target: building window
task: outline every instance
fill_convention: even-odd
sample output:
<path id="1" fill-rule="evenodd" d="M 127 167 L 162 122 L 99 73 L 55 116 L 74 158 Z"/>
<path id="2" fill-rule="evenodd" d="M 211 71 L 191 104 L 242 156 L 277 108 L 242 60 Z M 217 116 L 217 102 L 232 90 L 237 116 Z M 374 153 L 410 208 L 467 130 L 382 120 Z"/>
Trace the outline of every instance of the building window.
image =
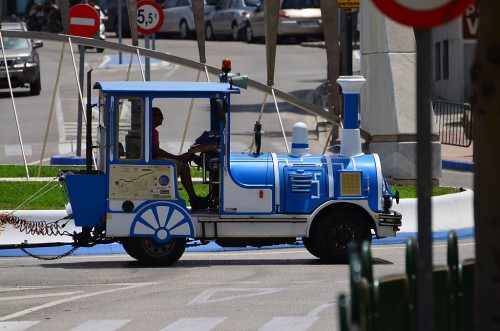
<path id="1" fill-rule="evenodd" d="M 438 43 L 435 43 L 435 62 L 434 60 L 435 66 L 435 80 L 437 81 L 441 80 L 441 45 L 438 41 Z"/>
<path id="2" fill-rule="evenodd" d="M 444 40 L 443 43 L 443 56 L 442 60 L 443 78 L 445 80 L 449 79 L 449 44 L 448 40 Z"/>

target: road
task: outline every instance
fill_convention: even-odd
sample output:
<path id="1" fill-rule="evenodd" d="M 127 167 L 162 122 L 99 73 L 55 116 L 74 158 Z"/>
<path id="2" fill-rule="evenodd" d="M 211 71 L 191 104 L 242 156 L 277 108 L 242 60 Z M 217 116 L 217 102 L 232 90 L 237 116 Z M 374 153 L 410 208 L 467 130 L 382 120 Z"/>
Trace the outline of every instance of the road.
<path id="1" fill-rule="evenodd" d="M 126 255 L 90 256 L 73 256 L 54 261 L 41 261 L 30 258 L 2 258 L 0 266 L 0 329 L 21 330 L 59 330 L 208 330 L 339 330 L 337 301 L 339 293 L 348 293 L 349 282 L 347 265 L 327 265 L 321 263 L 304 249 L 280 249 L 235 252 L 201 253 L 187 252 L 176 265 L 169 268 L 143 268 Z M 375 276 L 404 272 L 405 266 L 403 245 L 374 245 L 372 249 Z M 434 264 L 446 264 L 446 243 L 440 242 L 434 244 Z M 474 255 L 474 243 L 470 240 L 460 240 L 460 260 Z"/>

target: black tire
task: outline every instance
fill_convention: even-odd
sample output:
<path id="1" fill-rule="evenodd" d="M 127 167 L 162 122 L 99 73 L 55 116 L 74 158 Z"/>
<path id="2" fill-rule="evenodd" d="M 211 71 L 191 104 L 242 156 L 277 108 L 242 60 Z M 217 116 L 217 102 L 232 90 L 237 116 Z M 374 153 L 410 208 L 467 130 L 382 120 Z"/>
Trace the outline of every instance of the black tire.
<path id="1" fill-rule="evenodd" d="M 368 220 L 357 212 L 353 210 L 343 209 L 324 214 L 318 221 L 319 222 L 315 228 L 311 239 L 315 244 L 319 257 L 324 260 L 331 263 L 348 263 L 348 243 L 355 240 L 357 247 L 361 247 L 361 242 L 366 241 L 371 242 L 371 233 Z"/>
<path id="2" fill-rule="evenodd" d="M 189 28 L 186 21 L 184 20 L 182 20 L 179 25 L 179 34 L 181 39 L 189 39 L 191 35 Z"/>
<path id="3" fill-rule="evenodd" d="M 40 73 L 39 73 L 37 78 L 35 82 L 31 83 L 30 84 L 30 95 L 39 95 L 41 90 L 41 80 Z"/>
<path id="4" fill-rule="evenodd" d="M 124 248 L 130 256 L 138 260 L 140 263 L 148 265 L 157 265 L 168 266 L 173 264 L 178 261 L 185 251 L 186 241 L 184 238 L 175 238 L 164 244 L 159 244 L 150 238 L 130 238 Z"/>
<path id="5" fill-rule="evenodd" d="M 97 53 L 101 53 L 104 52 L 104 48 L 96 48 Z"/>
<path id="6" fill-rule="evenodd" d="M 237 41 L 240 39 L 240 33 L 238 25 L 236 22 L 233 22 L 231 29 L 232 33 L 231 34 L 232 40 Z"/>
<path id="7" fill-rule="evenodd" d="M 245 31 L 245 39 L 247 42 L 248 43 L 254 43 L 255 41 L 255 37 L 254 37 L 252 28 L 250 23 L 249 22 L 246 24 Z"/>
<path id="8" fill-rule="evenodd" d="M 205 38 L 207 41 L 214 40 L 215 38 L 215 34 L 214 34 L 212 26 L 210 22 L 208 22 L 205 27 Z"/>
<path id="9" fill-rule="evenodd" d="M 122 246 L 127 254 L 133 258 L 137 260 L 137 258 L 134 253 L 136 253 L 135 252 L 131 250 L 130 245 L 128 240 L 126 241 L 121 242 Z"/>
<path id="10" fill-rule="evenodd" d="M 302 239 L 304 246 L 307 250 L 309 253 L 318 258 L 322 258 L 321 257 L 319 254 L 314 241 L 310 238 L 306 237 L 302 237 Z"/>

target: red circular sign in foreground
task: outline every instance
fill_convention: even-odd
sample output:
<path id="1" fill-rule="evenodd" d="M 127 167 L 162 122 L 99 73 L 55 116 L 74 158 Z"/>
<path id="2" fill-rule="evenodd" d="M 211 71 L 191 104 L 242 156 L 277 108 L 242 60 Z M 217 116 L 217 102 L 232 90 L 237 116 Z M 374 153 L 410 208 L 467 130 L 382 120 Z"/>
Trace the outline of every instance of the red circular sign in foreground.
<path id="1" fill-rule="evenodd" d="M 407 3 L 403 0 L 372 0 L 379 10 L 396 22 L 406 25 L 418 28 L 429 28 L 441 25 L 453 20 L 465 12 L 465 11 L 475 0 L 451 0 L 439 7 L 428 9 L 413 8 L 411 4 Z M 422 0 L 421 3 L 428 3 L 430 8 L 436 2 L 432 0 Z"/>
<path id="2" fill-rule="evenodd" d="M 75 36 L 86 37 L 92 37 L 98 32 L 100 23 L 100 18 L 98 13 L 92 6 L 85 4 L 78 4 L 70 8 L 69 12 L 70 24 L 70 34 Z"/>
<path id="3" fill-rule="evenodd" d="M 153 1 L 149 0 L 143 0 L 137 3 L 137 24 L 138 32 L 147 35 L 152 34 L 156 32 L 160 29 L 163 24 L 164 18 L 164 14 L 162 9 L 160 5 Z"/>

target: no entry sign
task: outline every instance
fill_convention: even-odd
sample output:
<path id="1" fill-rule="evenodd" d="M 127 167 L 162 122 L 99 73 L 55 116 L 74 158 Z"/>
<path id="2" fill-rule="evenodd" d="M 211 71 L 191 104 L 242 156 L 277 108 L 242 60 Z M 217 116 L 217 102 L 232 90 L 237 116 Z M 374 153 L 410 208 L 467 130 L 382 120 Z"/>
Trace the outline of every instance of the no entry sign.
<path id="1" fill-rule="evenodd" d="M 402 24 L 419 28 L 430 28 L 444 24 L 460 16 L 475 0 L 371 0 L 379 9 L 379 10 L 392 19 Z"/>
<path id="2" fill-rule="evenodd" d="M 143 34 L 147 35 L 152 34 L 156 32 L 160 29 L 163 24 L 164 14 L 161 7 L 156 2 L 149 0 L 143 0 L 137 3 L 137 23 L 138 31 Z"/>
<path id="3" fill-rule="evenodd" d="M 69 12 L 70 22 L 70 34 L 75 36 L 86 37 L 92 37 L 98 32 L 100 23 L 100 18 L 98 13 L 92 6 L 84 4 L 78 4 L 70 8 Z"/>

